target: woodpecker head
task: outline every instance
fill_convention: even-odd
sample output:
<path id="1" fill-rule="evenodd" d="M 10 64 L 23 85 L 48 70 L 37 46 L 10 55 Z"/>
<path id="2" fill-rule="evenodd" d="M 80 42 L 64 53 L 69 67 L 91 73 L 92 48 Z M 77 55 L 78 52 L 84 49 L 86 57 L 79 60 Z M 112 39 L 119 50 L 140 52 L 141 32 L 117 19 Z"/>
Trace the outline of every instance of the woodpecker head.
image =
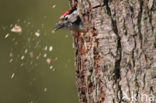
<path id="1" fill-rule="evenodd" d="M 79 14 L 76 9 L 71 9 L 73 10 L 70 10 L 62 14 L 57 25 L 54 30 L 56 31 L 57 30 L 61 29 L 76 30 L 78 29 L 80 24 L 81 24 L 81 20 L 79 16 Z"/>

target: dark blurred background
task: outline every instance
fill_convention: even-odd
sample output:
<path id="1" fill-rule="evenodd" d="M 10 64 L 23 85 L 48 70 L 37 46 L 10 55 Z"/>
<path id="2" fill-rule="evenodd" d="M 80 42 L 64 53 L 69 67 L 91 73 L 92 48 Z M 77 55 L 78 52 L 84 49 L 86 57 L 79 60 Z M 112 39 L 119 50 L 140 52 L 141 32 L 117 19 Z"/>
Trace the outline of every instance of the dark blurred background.
<path id="1" fill-rule="evenodd" d="M 55 33 L 52 30 L 56 24 L 60 15 L 64 12 L 69 9 L 68 0 L 0 0 L 0 54 L 0 103 L 78 103 L 78 99 L 76 87 L 75 77 L 74 54 L 72 46 L 72 36 L 70 32 L 65 30 L 62 30 Z"/>

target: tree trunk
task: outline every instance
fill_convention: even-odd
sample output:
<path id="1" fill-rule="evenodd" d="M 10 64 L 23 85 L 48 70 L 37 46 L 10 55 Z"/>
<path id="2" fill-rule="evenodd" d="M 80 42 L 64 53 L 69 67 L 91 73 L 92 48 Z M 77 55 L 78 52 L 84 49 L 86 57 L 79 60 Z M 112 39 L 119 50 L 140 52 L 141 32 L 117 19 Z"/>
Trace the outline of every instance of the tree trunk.
<path id="1" fill-rule="evenodd" d="M 81 15 L 80 15 L 87 28 L 87 32 L 83 33 L 76 32 L 73 34 L 76 63 L 76 77 L 78 92 L 80 100 L 80 103 L 156 103 L 156 39 L 156 0 L 71 0 L 72 7 L 76 6 Z"/>

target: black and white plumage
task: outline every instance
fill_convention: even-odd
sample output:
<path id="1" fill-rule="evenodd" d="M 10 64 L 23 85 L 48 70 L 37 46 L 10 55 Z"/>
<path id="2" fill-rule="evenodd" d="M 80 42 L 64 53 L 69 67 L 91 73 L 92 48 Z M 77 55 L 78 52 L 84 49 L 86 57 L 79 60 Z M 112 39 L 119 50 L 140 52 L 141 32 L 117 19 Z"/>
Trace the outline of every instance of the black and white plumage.
<path id="1" fill-rule="evenodd" d="M 84 27 L 83 29 L 84 25 L 81 19 L 77 10 L 78 9 L 73 9 L 71 10 L 70 10 L 62 14 L 56 27 L 55 26 L 55 31 L 61 29 L 65 29 L 75 31 L 83 31 Z"/>

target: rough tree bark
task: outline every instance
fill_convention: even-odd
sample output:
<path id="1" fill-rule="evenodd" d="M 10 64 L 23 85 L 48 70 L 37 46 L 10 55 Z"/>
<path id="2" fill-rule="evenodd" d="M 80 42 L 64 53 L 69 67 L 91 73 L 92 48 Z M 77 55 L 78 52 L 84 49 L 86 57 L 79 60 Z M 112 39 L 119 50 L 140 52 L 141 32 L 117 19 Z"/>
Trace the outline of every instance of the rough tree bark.
<path id="1" fill-rule="evenodd" d="M 156 103 L 156 45 L 156 0 L 71 0 L 72 7 L 76 6 L 81 15 L 82 19 L 86 25 L 87 29 L 87 33 L 81 33 L 75 32 L 73 36 L 75 53 L 76 59 L 76 77 L 78 92 L 80 100 L 80 103 Z"/>

